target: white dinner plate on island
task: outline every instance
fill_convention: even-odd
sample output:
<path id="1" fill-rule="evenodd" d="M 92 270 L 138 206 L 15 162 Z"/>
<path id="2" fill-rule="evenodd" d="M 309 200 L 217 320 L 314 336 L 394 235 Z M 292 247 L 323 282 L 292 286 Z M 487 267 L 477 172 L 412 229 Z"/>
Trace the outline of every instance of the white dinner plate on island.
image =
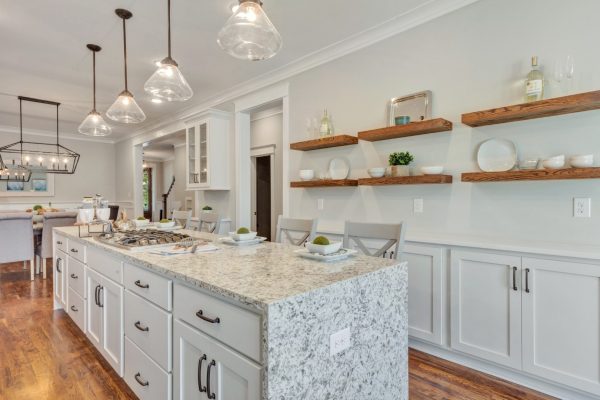
<path id="1" fill-rule="evenodd" d="M 256 236 L 254 239 L 237 241 L 230 237 L 226 237 L 220 238 L 220 241 L 226 244 L 236 246 L 245 246 L 259 244 L 265 241 L 268 238 L 264 237 Z"/>
<path id="2" fill-rule="evenodd" d="M 307 248 L 303 248 L 294 251 L 294 253 L 301 257 L 305 258 L 319 261 L 323 262 L 327 262 L 343 260 L 358 253 L 358 251 L 354 249 L 348 249 L 342 248 L 336 252 L 331 254 L 323 255 L 316 253 L 311 253 Z"/>

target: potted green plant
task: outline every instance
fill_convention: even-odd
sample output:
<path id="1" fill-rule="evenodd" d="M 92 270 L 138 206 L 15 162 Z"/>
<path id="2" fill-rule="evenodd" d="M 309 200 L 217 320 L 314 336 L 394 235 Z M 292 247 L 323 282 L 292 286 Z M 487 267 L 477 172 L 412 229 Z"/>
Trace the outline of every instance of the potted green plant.
<path id="1" fill-rule="evenodd" d="M 207 205 L 203 207 L 202 210 L 205 213 L 211 213 L 213 209 L 209 206 Z"/>
<path id="2" fill-rule="evenodd" d="M 409 164 L 415 159 L 409 152 L 394 152 L 389 155 L 389 163 L 392 177 L 401 176 L 409 176 L 410 174 Z"/>

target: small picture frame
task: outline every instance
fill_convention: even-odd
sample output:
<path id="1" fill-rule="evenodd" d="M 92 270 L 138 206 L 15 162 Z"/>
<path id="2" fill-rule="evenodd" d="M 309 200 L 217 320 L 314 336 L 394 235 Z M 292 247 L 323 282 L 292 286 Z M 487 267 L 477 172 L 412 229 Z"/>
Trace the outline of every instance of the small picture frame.
<path id="1" fill-rule="evenodd" d="M 32 179 L 32 187 L 33 191 L 38 192 L 45 192 L 48 190 L 47 187 L 47 180 L 45 179 Z"/>
<path id="2" fill-rule="evenodd" d="M 24 182 L 20 181 L 8 181 L 7 184 L 7 191 L 23 191 L 24 189 Z"/>

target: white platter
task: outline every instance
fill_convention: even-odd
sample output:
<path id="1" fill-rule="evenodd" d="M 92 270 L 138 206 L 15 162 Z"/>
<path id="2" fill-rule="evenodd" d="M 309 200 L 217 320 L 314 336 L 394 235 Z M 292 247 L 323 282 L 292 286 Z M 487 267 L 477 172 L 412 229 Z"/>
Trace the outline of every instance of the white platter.
<path id="1" fill-rule="evenodd" d="M 477 155 L 477 161 L 480 169 L 485 172 L 501 172 L 511 170 L 517 164 L 517 152 L 516 147 L 513 142 L 505 139 L 494 139 L 496 138 L 485 141 L 480 146 Z"/>
<path id="2" fill-rule="evenodd" d="M 220 238 L 220 241 L 226 244 L 236 246 L 245 246 L 259 244 L 263 242 L 268 238 L 264 237 L 257 236 L 257 237 L 251 240 L 237 241 L 236 241 L 230 237 L 226 237 Z"/>
<path id="3" fill-rule="evenodd" d="M 330 161 L 329 166 L 329 175 L 332 180 L 341 180 L 346 179 L 349 175 L 350 170 L 349 165 L 344 159 L 339 158 L 335 158 Z"/>
<path id="4" fill-rule="evenodd" d="M 327 255 L 322 255 L 315 253 L 310 253 L 307 248 L 303 248 L 294 251 L 294 253 L 301 257 L 305 258 L 319 261 L 324 262 L 329 262 L 334 261 L 343 260 L 349 257 L 358 253 L 358 251 L 354 249 L 347 249 L 341 248 L 338 252 Z"/>
<path id="5" fill-rule="evenodd" d="M 168 231 L 172 231 L 177 230 L 184 229 L 184 227 L 180 225 L 178 225 L 170 227 L 160 227 L 157 225 L 149 225 L 151 226 L 147 226 L 144 228 L 142 229 L 151 229 L 159 231 L 163 231 L 167 232 Z"/>

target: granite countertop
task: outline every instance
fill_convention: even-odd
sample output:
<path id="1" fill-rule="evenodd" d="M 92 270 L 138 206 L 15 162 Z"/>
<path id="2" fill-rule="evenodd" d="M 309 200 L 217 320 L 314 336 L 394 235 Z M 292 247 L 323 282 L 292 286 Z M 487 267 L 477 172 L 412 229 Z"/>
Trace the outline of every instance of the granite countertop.
<path id="1" fill-rule="evenodd" d="M 56 232 L 95 248 L 120 256 L 126 262 L 143 266 L 151 270 L 231 298 L 262 310 L 266 309 L 268 305 L 295 296 L 391 267 L 399 265 L 399 261 L 360 255 L 353 256 L 346 260 L 332 263 L 326 263 L 300 258 L 292 252 L 298 247 L 281 244 L 266 242 L 256 246 L 238 247 L 221 243 L 216 235 L 186 230 L 179 231 L 201 239 L 211 240 L 220 249 L 214 252 L 179 255 L 175 256 L 164 256 L 143 252 L 135 252 L 104 244 L 94 238 L 78 238 L 78 227 L 54 228 Z"/>

